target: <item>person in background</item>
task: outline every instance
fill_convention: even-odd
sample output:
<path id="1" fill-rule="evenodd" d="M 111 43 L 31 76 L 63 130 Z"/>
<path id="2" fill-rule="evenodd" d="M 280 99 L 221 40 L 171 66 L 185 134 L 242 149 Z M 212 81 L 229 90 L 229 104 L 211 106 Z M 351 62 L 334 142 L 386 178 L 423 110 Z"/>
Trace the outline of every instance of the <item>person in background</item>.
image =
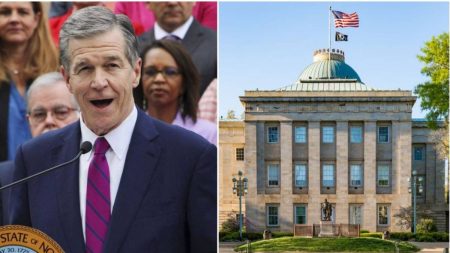
<path id="1" fill-rule="evenodd" d="M 27 112 L 27 116 L 33 138 L 38 136 L 48 131 L 61 128 L 76 121 L 79 116 L 78 109 L 78 105 L 74 97 L 68 90 L 63 76 L 58 72 L 51 72 L 39 76 L 31 85 L 27 92 L 27 100 L 28 104 Z M 14 161 L 5 161 L 0 163 L 0 186 L 4 186 L 12 182 L 14 167 Z M 8 216 L 8 204 L 10 188 L 1 192 L 0 211 L 1 225 L 6 223 Z"/>
<path id="2" fill-rule="evenodd" d="M 16 150 L 19 145 L 32 137 L 26 117 L 26 104 L 25 93 L 32 81 L 38 76 L 44 73 L 57 70 L 59 66 L 57 52 L 51 40 L 48 25 L 47 18 L 40 2 L 0 2 L 0 161 L 10 160 L 14 159 Z"/>
<path id="3" fill-rule="evenodd" d="M 62 6 L 63 6 L 68 9 L 62 14 L 58 16 L 51 17 L 49 20 L 49 24 L 53 41 L 56 47 L 59 47 L 59 35 L 61 28 L 66 20 L 72 15 L 72 13 L 80 9 L 91 6 L 103 6 L 104 4 L 100 2 L 78 2 L 74 1 L 69 5 L 64 5 L 68 3 L 65 3 L 61 2 Z M 60 6 L 55 3 L 54 8 L 57 6 Z"/>
<path id="4" fill-rule="evenodd" d="M 168 40 L 160 40 L 154 42 L 145 48 L 141 56 L 143 60 L 142 66 L 143 72 L 141 80 L 141 86 L 135 89 L 136 101 L 140 100 L 138 93 L 142 92 L 143 96 L 142 108 L 146 110 L 149 115 L 170 124 L 177 125 L 192 131 L 202 136 L 213 144 L 217 145 L 217 128 L 215 124 L 197 117 L 198 104 L 199 74 L 188 52 L 179 43 Z"/>
<path id="5" fill-rule="evenodd" d="M 200 74 L 200 83 L 199 96 L 201 96 L 208 86 L 217 76 L 217 39 L 216 32 L 208 28 L 204 27 L 197 21 L 193 18 L 192 13 L 195 2 L 149 2 L 148 6 L 153 12 L 156 18 L 156 23 L 153 29 L 141 35 L 139 39 L 141 50 L 156 40 L 164 39 L 168 39 L 180 42 L 190 54 Z"/>
<path id="6" fill-rule="evenodd" d="M 115 2 L 114 12 L 117 14 L 123 14 L 129 17 L 132 23 L 135 30 L 135 35 L 140 36 L 144 32 L 149 30 L 153 28 L 155 22 L 155 18 L 153 14 L 146 6 L 146 2 Z"/>
<path id="7" fill-rule="evenodd" d="M 125 15 L 116 15 L 107 8 L 96 6 L 84 8 L 75 12 L 67 20 L 60 31 L 60 44 L 61 70 L 70 92 L 74 95 L 80 107 L 80 120 L 61 129 L 55 130 L 33 139 L 20 146 L 15 163 L 14 179 L 19 179 L 72 159 L 80 150 L 80 144 L 87 142 L 94 143 L 93 149 L 80 156 L 78 161 L 67 165 L 59 170 L 13 188 L 11 192 L 9 223 L 31 226 L 42 231 L 55 240 L 65 252 L 117 253 L 122 252 L 154 252 L 175 253 L 192 252 L 217 252 L 217 148 L 206 140 L 190 131 L 154 119 L 135 107 L 132 89 L 138 86 L 141 74 L 141 59 L 138 54 L 138 45 L 131 22 Z"/>
<path id="8" fill-rule="evenodd" d="M 217 79 L 214 79 L 205 91 L 200 99 L 198 103 L 198 117 L 202 119 L 208 120 L 214 123 L 215 124 L 217 124 Z"/>
<path id="9" fill-rule="evenodd" d="M 193 13 L 192 13 L 195 19 L 202 25 L 215 31 L 217 31 L 217 2 L 196 1 L 194 6 L 193 9 Z"/>
<path id="10" fill-rule="evenodd" d="M 153 27 L 155 22 L 155 18 L 153 12 L 147 8 L 145 2 L 116 2 L 114 8 L 114 12 L 118 14 L 123 14 L 128 16 L 132 22 L 137 36 L 140 36 L 142 32 L 150 31 Z M 202 25 L 211 29 L 217 32 L 217 2 L 205 2 L 195 2 L 192 13 L 194 18 Z"/>

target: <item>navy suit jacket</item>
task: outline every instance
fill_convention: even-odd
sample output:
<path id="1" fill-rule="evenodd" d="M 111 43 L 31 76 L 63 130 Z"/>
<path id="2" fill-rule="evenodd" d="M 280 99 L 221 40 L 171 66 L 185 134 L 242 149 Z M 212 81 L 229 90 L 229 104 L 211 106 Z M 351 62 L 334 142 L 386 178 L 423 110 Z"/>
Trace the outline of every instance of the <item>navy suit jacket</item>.
<path id="1" fill-rule="evenodd" d="M 0 162 L 0 185 L 1 187 L 11 183 L 13 178 L 14 166 L 14 161 L 3 161 L 5 162 Z M 10 188 L 3 190 L 0 194 L 1 201 L 0 202 L 1 208 L 0 206 L 0 211 L 1 225 L 7 224 L 8 218 L 8 211 L 9 207 L 8 205 L 11 188 Z"/>
<path id="2" fill-rule="evenodd" d="M 132 136 L 110 222 L 104 252 L 109 253 L 130 252 L 216 252 L 217 188 L 216 147 L 194 133 L 153 119 L 138 109 L 138 117 Z M 65 252 L 81 253 L 85 251 L 79 201 L 79 161 L 12 189 L 10 220 L 11 224 L 21 224 L 39 229 L 58 242 Z M 17 152 L 15 178 L 21 178 L 69 160 L 79 152 L 81 135 L 79 121 L 62 129 L 56 130 L 40 136 L 21 146 Z"/>
<path id="3" fill-rule="evenodd" d="M 185 36 L 181 42 L 182 44 L 190 54 L 194 63 L 198 70 L 201 76 L 200 95 L 201 96 L 208 86 L 217 76 L 217 36 L 216 32 L 208 28 L 204 27 L 194 19 Z M 141 52 L 148 45 L 155 41 L 154 28 L 149 31 L 144 33 L 138 38 Z"/>

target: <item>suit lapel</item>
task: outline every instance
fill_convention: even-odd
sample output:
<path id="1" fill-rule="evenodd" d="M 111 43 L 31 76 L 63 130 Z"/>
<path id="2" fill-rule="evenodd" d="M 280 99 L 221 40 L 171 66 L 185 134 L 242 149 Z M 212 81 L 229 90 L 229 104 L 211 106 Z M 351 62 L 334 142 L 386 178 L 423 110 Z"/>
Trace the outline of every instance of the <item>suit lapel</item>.
<path id="1" fill-rule="evenodd" d="M 65 237 L 66 243 L 69 247 L 68 252 L 84 252 L 84 241 L 81 222 L 79 190 L 79 160 L 62 168 L 56 172 L 57 197 L 58 201 L 59 215 Z M 79 121 L 72 125 L 71 125 L 65 133 L 70 133 L 64 137 L 60 144 L 53 149 L 53 160 L 55 165 L 72 159 L 79 151 L 80 140 L 81 138 Z"/>
<path id="2" fill-rule="evenodd" d="M 196 50 L 196 48 L 202 44 L 201 42 L 203 39 L 203 33 L 201 29 L 201 25 L 195 20 L 194 20 L 191 25 L 186 34 L 182 42 L 182 43 L 191 54 Z"/>
<path id="3" fill-rule="evenodd" d="M 133 222 L 137 212 L 146 193 L 153 174 L 156 168 L 160 152 L 160 145 L 154 140 L 157 136 L 157 132 L 150 118 L 139 110 L 138 118 L 132 136 L 125 163 L 124 168 L 114 206 L 110 223 L 109 231 L 104 252 L 112 253 L 113 252 L 120 252 L 120 248 L 124 241 L 130 227 Z"/>

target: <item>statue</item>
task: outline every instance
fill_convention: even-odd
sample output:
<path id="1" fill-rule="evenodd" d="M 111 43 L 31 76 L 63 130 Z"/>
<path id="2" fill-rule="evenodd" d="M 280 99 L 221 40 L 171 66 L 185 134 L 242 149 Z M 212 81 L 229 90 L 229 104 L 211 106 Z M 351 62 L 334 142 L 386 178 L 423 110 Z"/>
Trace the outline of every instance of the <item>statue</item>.
<path id="1" fill-rule="evenodd" d="M 322 221 L 331 221 L 332 211 L 332 206 L 325 198 L 325 202 L 323 203 L 321 203 L 322 210 L 321 210 L 323 215 L 322 217 Z"/>

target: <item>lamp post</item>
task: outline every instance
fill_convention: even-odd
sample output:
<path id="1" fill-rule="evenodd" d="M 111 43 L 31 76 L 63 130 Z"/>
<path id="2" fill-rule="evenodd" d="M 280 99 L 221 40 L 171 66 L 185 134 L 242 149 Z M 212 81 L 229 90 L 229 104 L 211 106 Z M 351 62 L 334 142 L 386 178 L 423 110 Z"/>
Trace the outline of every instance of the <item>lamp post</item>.
<path id="1" fill-rule="evenodd" d="M 247 178 L 242 178 L 243 173 L 241 172 L 243 171 L 239 171 L 238 174 L 238 179 L 237 179 L 233 177 L 232 182 L 233 180 L 233 193 L 236 194 L 239 198 L 239 233 L 240 239 L 242 242 L 242 196 L 244 196 L 247 192 L 247 182 L 248 182 Z"/>
<path id="2" fill-rule="evenodd" d="M 416 190 L 417 178 L 417 174 L 416 170 L 413 170 L 412 173 L 412 186 L 413 204 L 413 232 L 415 235 L 416 231 Z"/>

